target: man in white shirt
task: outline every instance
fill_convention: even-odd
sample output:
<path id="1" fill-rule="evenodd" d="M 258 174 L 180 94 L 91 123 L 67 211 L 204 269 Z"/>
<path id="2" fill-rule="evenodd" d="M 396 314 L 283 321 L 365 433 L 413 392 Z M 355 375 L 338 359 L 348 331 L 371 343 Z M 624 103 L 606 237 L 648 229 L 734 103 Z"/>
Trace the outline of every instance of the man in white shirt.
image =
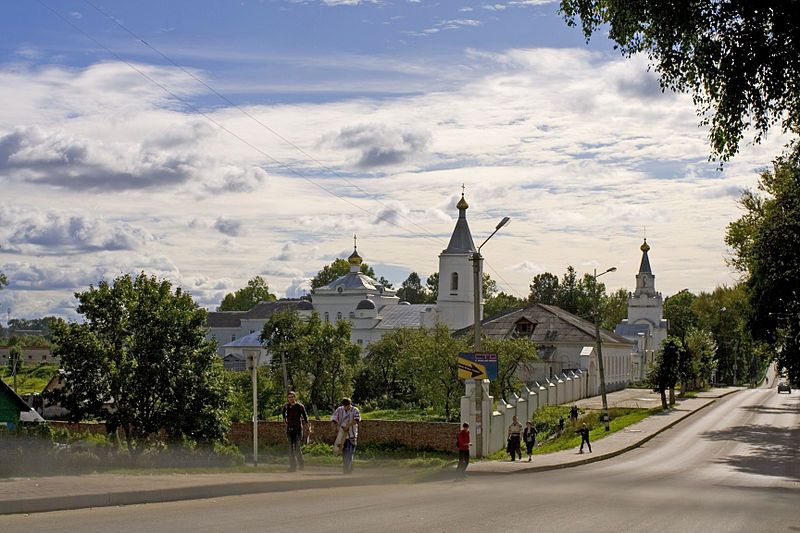
<path id="1" fill-rule="evenodd" d="M 342 446 L 343 464 L 343 472 L 347 474 L 351 473 L 353 468 L 352 462 L 356 448 L 358 431 L 358 427 L 360 420 L 360 414 L 357 408 L 353 406 L 350 398 L 344 398 L 341 405 L 334 412 L 331 419 L 336 429 L 337 433 L 341 431 L 343 440 Z"/>

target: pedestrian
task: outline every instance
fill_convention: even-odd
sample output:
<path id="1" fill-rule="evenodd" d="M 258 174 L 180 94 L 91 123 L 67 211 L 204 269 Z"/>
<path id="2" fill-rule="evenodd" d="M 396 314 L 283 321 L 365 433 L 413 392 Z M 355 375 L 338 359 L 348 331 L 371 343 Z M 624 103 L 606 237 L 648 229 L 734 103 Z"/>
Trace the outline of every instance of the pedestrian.
<path id="1" fill-rule="evenodd" d="M 470 439 L 469 424 L 465 421 L 462 425 L 462 429 L 457 433 L 457 446 L 459 457 L 457 471 L 457 475 L 462 479 L 466 478 L 466 470 L 469 464 L 471 443 Z"/>
<path id="2" fill-rule="evenodd" d="M 565 424 L 564 417 L 560 415 L 558 423 L 559 433 L 562 433 L 564 429 L 564 422 Z"/>
<path id="3" fill-rule="evenodd" d="M 353 458 L 356 450 L 358 430 L 358 426 L 361 419 L 359 410 L 354 406 L 349 398 L 343 398 L 342 403 L 334 412 L 331 419 L 337 432 L 341 432 L 342 444 L 343 468 L 343 473 L 348 474 L 352 473 L 353 467 Z"/>
<path id="4" fill-rule="evenodd" d="M 579 453 L 583 455 L 583 447 L 585 443 L 588 448 L 589 453 L 593 452 L 591 446 L 589 439 L 589 429 L 586 423 L 583 423 L 581 427 L 575 432 L 580 434 L 582 439 L 581 442 Z"/>
<path id="5" fill-rule="evenodd" d="M 521 446 L 521 434 L 523 429 L 516 415 L 512 419 L 512 423 L 509 427 L 508 432 L 508 452 L 511 456 L 511 462 L 515 461 L 515 456 L 518 455 L 520 460 L 522 459 Z"/>
<path id="6" fill-rule="evenodd" d="M 528 421 L 526 424 L 526 427 L 523 432 L 523 439 L 526 445 L 526 449 L 528 457 L 528 462 L 531 462 L 532 458 L 532 451 L 535 446 L 537 430 L 532 422 Z"/>
<path id="7" fill-rule="evenodd" d="M 576 405 L 573 405 L 570 410 L 570 418 L 573 425 L 577 422 L 579 413 Z"/>
<path id="8" fill-rule="evenodd" d="M 297 402 L 294 390 L 287 393 L 287 402 L 283 408 L 283 416 L 289 444 L 289 472 L 295 472 L 298 468 L 302 471 L 304 468 L 304 461 L 301 446 L 303 439 L 303 426 L 309 429 L 307 412 L 303 404 Z"/>

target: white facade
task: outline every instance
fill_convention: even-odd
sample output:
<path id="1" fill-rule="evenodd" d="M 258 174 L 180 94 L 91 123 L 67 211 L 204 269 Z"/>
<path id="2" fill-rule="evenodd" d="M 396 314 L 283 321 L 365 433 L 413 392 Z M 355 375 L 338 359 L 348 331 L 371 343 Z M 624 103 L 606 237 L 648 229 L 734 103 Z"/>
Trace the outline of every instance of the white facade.
<path id="1" fill-rule="evenodd" d="M 628 303 L 628 317 L 615 327 L 615 333 L 636 342 L 635 351 L 631 354 L 630 371 L 630 380 L 635 383 L 643 381 L 649 367 L 653 362 L 655 353 L 667 337 L 668 322 L 663 318 L 663 296 L 655 289 L 655 276 L 652 272 L 648 255 L 650 248 L 645 239 L 640 248 L 642 255 L 639 271 L 636 277 L 636 287 L 634 292 L 629 294 Z"/>

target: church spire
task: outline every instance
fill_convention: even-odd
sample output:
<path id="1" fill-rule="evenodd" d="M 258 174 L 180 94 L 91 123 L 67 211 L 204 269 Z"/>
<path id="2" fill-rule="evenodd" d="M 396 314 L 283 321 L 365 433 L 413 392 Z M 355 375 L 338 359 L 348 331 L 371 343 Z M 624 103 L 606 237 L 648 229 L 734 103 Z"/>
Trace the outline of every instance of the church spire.
<path id="1" fill-rule="evenodd" d="M 464 195 L 465 186 L 462 184 L 462 197 L 456 205 L 459 211 L 458 219 L 447 248 L 441 253 L 448 254 L 462 254 L 473 253 L 476 249 L 472 237 L 471 232 L 466 219 L 466 211 L 469 207 Z"/>
<path id="2" fill-rule="evenodd" d="M 352 254 L 348 258 L 348 262 L 350 265 L 350 272 L 358 272 L 363 261 L 362 257 L 358 254 L 357 249 L 357 237 L 354 233 L 353 240 L 354 238 L 354 250 Z"/>
<path id="3" fill-rule="evenodd" d="M 652 272 L 648 256 L 648 251 L 650 250 L 650 246 L 647 243 L 646 238 L 644 238 L 644 243 L 639 247 L 643 254 L 642 259 L 640 264 L 639 273 L 641 274 L 645 273 L 652 274 Z"/>

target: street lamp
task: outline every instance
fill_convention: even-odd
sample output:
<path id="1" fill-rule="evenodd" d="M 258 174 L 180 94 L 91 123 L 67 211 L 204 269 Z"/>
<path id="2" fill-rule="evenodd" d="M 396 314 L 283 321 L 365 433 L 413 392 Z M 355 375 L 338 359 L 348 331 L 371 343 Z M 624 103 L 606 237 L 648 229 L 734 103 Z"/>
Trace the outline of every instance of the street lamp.
<path id="1" fill-rule="evenodd" d="M 481 302 L 482 282 L 481 275 L 483 258 L 480 252 L 483 246 L 503 227 L 510 221 L 510 217 L 503 217 L 494 230 L 477 249 L 472 256 L 473 268 L 474 312 L 474 352 L 479 352 L 481 348 Z M 482 434 L 478 435 L 478 431 L 482 429 L 483 419 L 482 404 L 483 398 L 482 387 L 478 380 L 475 380 L 475 400 L 476 412 L 480 418 L 480 426 L 476 422 L 475 437 L 475 451 L 476 457 L 481 457 L 483 453 L 482 438 Z"/>
<path id="2" fill-rule="evenodd" d="M 603 419 L 606 431 L 610 431 L 607 397 L 604 368 L 604 364 L 602 354 L 602 342 L 600 334 L 599 317 L 599 292 L 597 289 L 597 278 L 607 273 L 616 271 L 617 267 L 611 267 L 599 274 L 595 268 L 593 274 L 595 298 L 594 323 L 595 327 L 596 344 L 600 379 L 600 383 L 603 412 Z"/>

